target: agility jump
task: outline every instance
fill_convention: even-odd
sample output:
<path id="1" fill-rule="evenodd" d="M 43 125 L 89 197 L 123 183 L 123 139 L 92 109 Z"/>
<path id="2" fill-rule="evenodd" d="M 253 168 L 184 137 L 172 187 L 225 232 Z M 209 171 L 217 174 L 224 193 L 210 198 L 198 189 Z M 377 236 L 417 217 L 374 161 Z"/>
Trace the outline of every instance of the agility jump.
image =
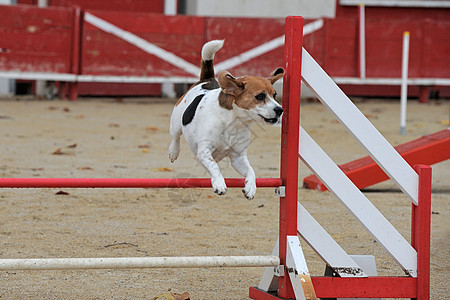
<path id="1" fill-rule="evenodd" d="M 110 258 L 84 259 L 40 259 L 33 260 L 11 259 L 0 259 L 0 270 L 25 269 L 35 269 L 58 268 L 125 268 L 148 267 L 187 267 L 186 260 L 196 261 L 189 267 L 260 266 L 267 266 L 258 288 L 250 288 L 250 298 L 255 299 L 306 299 L 348 297 L 412 298 L 429 299 L 431 178 L 431 167 L 419 165 L 411 168 L 343 93 L 302 47 L 302 35 L 303 19 L 299 17 L 287 17 L 286 22 L 285 49 L 285 71 L 283 93 L 283 107 L 284 111 L 282 123 L 280 178 L 256 179 L 256 185 L 262 187 L 276 187 L 280 198 L 279 238 L 271 256 L 239 257 L 150 258 L 146 261 L 137 262 L 137 258 Z M 299 125 L 300 107 L 300 83 L 301 79 L 314 91 L 319 99 L 338 119 L 366 149 L 374 160 L 399 186 L 412 201 L 412 235 L 411 244 L 406 241 L 351 182 Z M 299 156 L 388 252 L 407 275 L 400 277 L 369 277 L 359 266 L 326 232 L 298 202 L 298 160 Z M 88 179 L 0 178 L 0 188 L 78 187 L 83 188 L 110 187 L 125 188 L 148 187 L 191 188 L 212 186 L 209 179 Z M 301 235 L 339 277 L 311 277 L 302 252 L 297 234 Z M 244 179 L 224 179 L 228 187 L 244 187 Z"/>

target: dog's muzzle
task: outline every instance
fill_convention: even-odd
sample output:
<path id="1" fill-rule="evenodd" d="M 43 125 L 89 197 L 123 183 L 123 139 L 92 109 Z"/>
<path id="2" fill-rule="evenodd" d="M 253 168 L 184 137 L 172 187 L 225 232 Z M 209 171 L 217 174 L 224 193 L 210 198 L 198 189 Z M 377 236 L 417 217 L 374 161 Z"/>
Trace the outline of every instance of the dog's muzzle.
<path id="1" fill-rule="evenodd" d="M 267 123 L 274 124 L 280 121 L 279 120 L 279 119 L 283 112 L 283 108 L 281 106 L 277 106 L 274 108 L 275 116 L 277 117 L 271 118 L 267 118 L 261 115 L 258 115 Z"/>

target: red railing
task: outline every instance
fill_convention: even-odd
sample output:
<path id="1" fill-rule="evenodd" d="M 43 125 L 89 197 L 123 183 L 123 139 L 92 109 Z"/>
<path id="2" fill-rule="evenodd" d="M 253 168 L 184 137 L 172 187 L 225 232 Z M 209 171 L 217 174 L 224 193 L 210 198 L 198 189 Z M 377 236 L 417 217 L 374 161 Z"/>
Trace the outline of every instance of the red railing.
<path id="1" fill-rule="evenodd" d="M 211 187 L 211 179 L 207 178 L 0 178 L 0 188 L 207 188 Z M 257 187 L 278 187 L 282 185 L 282 180 L 278 178 L 257 178 L 256 183 Z M 227 178 L 225 181 L 227 187 L 234 188 L 245 187 L 244 178 Z"/>

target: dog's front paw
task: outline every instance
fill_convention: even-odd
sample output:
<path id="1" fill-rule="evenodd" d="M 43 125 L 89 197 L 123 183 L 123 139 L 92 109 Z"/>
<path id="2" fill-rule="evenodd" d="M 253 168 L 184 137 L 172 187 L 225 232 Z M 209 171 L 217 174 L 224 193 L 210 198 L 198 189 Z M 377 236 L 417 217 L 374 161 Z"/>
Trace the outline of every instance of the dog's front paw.
<path id="1" fill-rule="evenodd" d="M 213 190 L 216 194 L 221 195 L 225 195 L 227 191 L 227 187 L 223 178 L 219 178 L 215 179 L 212 179 L 212 184 Z"/>
<path id="2" fill-rule="evenodd" d="M 256 191 L 256 185 L 255 181 L 251 180 L 246 180 L 245 187 L 242 191 L 247 199 L 250 200 L 251 200 L 255 197 Z"/>

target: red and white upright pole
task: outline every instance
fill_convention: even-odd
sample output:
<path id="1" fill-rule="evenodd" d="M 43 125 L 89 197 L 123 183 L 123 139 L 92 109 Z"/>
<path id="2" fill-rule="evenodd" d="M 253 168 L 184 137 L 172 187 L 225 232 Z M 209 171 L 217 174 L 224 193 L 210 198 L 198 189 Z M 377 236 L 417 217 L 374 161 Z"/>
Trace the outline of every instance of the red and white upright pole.
<path id="1" fill-rule="evenodd" d="M 303 17 L 286 17 L 286 28 L 284 52 L 285 60 L 285 73 L 283 81 L 283 106 L 284 112 L 282 124 L 281 147 L 281 157 L 280 176 L 285 187 L 285 196 L 280 198 L 279 243 L 279 248 L 280 264 L 286 265 L 287 236 L 297 236 L 298 171 L 299 159 L 298 160 L 299 140 L 300 102 L 301 84 L 301 72 L 302 52 L 303 30 Z M 286 269 L 284 276 L 279 278 L 279 288 L 278 293 L 279 297 L 285 299 L 296 298 Z"/>

